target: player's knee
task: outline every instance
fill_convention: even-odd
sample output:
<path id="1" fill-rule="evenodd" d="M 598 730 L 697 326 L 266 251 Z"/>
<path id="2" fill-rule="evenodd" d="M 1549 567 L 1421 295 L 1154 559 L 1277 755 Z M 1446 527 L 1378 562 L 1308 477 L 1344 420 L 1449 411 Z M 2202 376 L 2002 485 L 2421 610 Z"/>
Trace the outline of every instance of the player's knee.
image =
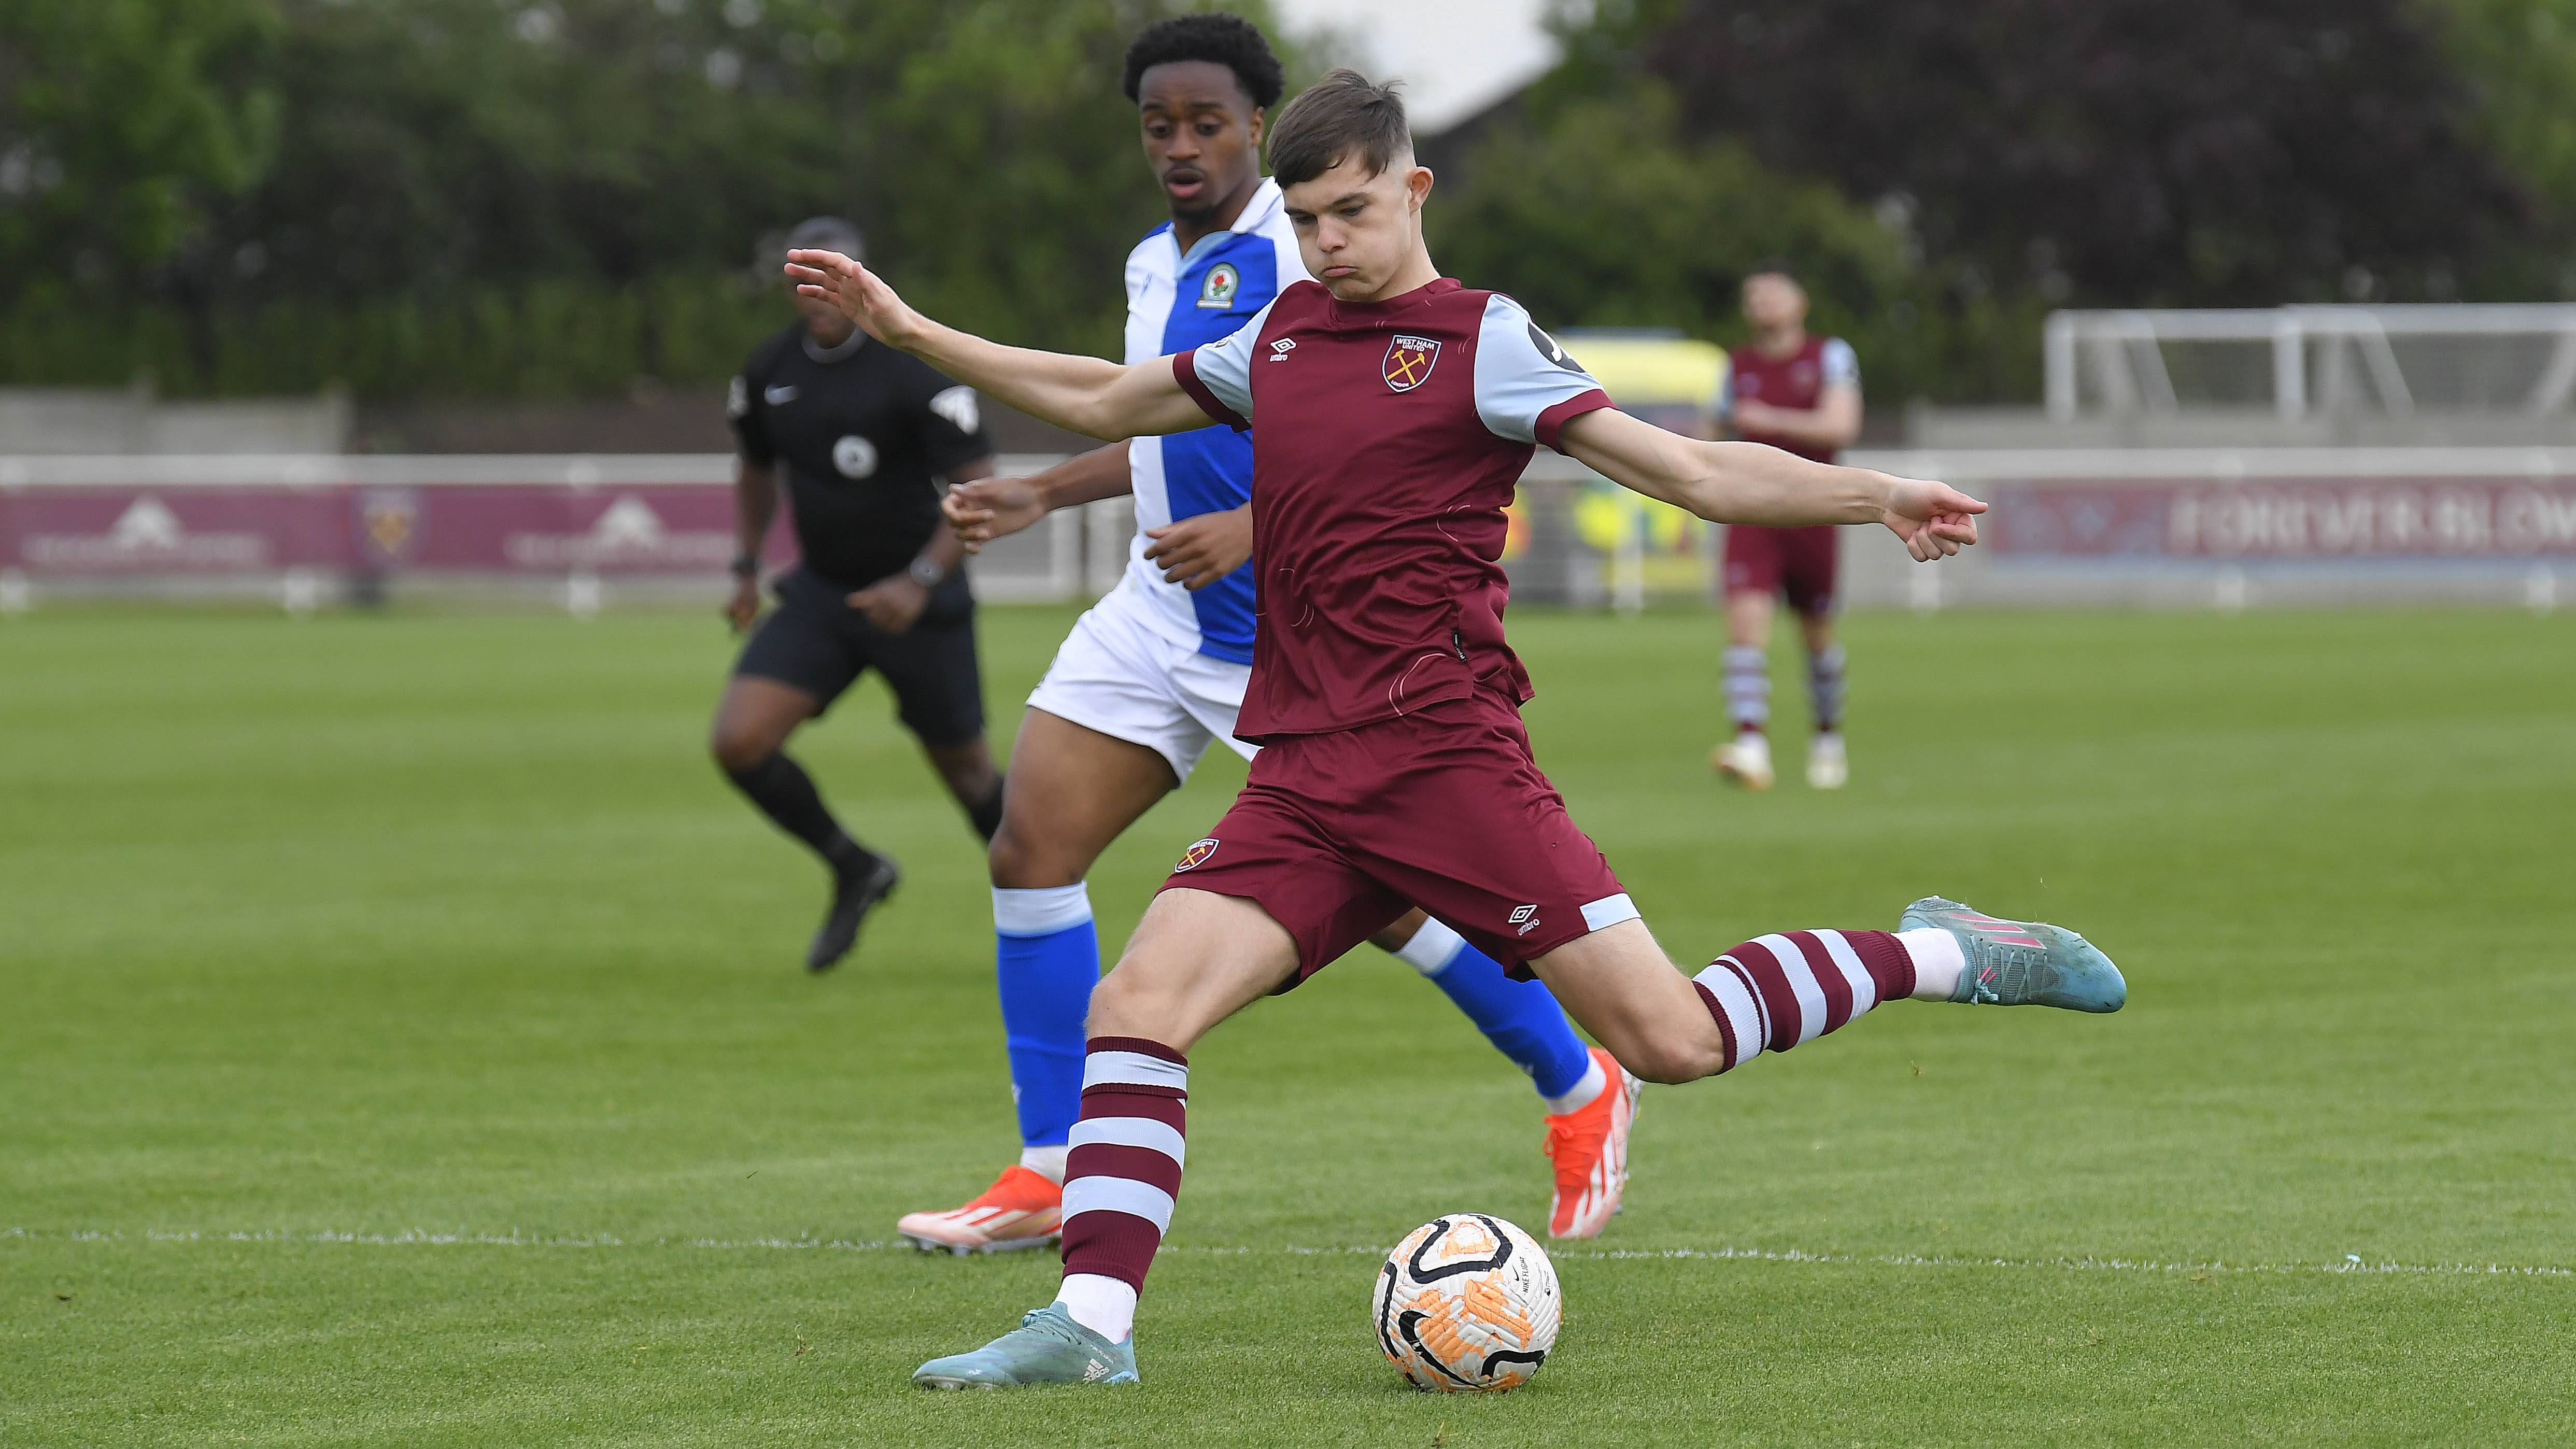
<path id="1" fill-rule="evenodd" d="M 711 733 L 709 744 L 710 752 L 718 767 L 729 773 L 739 773 L 758 765 L 773 749 L 767 742 L 741 730 L 729 729 L 721 722 Z"/>
<path id="2" fill-rule="evenodd" d="M 1083 865 L 1067 863 L 1060 849 L 1052 848 L 1022 815 L 1015 814 L 1006 795 L 1001 824 L 988 844 L 988 868 L 991 884 L 1004 889 L 1042 889 L 1074 884 L 1083 878 Z"/>
<path id="3" fill-rule="evenodd" d="M 1697 1033 L 1686 1022 L 1678 1025 L 1659 1024 L 1642 1029 L 1635 1038 L 1613 1048 L 1613 1056 L 1631 1073 L 1650 1083 L 1676 1085 L 1697 1081 L 1723 1069 L 1723 1040 L 1715 1038 L 1715 1032 Z"/>
<path id="4" fill-rule="evenodd" d="M 1116 968 L 1100 979 L 1091 996 L 1088 1029 L 1090 1035 L 1144 1036 L 1154 1040 L 1162 1015 L 1156 1009 L 1165 995 L 1138 972 Z"/>

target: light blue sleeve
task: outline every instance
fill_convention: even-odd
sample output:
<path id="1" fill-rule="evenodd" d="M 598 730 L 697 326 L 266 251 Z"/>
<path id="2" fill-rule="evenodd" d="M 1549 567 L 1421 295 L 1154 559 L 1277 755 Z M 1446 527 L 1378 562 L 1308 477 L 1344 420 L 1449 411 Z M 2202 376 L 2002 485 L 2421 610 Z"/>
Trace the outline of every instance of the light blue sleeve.
<path id="1" fill-rule="evenodd" d="M 1260 335 L 1276 300 L 1255 314 L 1243 327 L 1223 339 L 1197 347 L 1191 356 L 1191 370 L 1198 381 L 1214 398 L 1247 422 L 1253 414 L 1250 380 L 1254 352 L 1258 349 Z"/>
<path id="2" fill-rule="evenodd" d="M 1540 437 L 1542 416 L 1555 407 L 1601 389 L 1599 383 L 1568 353 L 1533 322 L 1525 310 L 1505 295 L 1490 296 L 1480 326 L 1472 385 L 1477 415 L 1491 433 L 1516 442 L 1553 444 L 1553 437 Z"/>
<path id="3" fill-rule="evenodd" d="M 1847 342 L 1839 338 L 1828 338 L 1821 349 L 1821 368 L 1823 384 L 1827 386 L 1847 386 L 1859 391 L 1861 385 L 1861 377 L 1855 351 Z"/>

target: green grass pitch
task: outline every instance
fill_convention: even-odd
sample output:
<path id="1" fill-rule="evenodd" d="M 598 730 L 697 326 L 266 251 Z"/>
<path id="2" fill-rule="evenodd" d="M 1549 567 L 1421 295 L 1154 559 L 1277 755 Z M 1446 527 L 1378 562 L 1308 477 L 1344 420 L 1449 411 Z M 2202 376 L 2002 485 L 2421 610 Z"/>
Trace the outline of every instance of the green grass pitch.
<path id="1" fill-rule="evenodd" d="M 706 618 L 269 617 L 67 610 L 0 626 L 0 1444 L 273 1445 L 2569 1443 L 2576 1431 L 2576 621 L 2487 613 L 1854 617 L 1853 786 L 1833 796 L 1797 784 L 1803 695 L 1782 659 L 1783 787 L 1761 798 L 1722 792 L 1704 766 L 1718 705 L 1707 614 L 1515 618 L 1542 697 L 1528 710 L 1543 762 L 1683 961 L 1771 928 L 1884 925 L 1923 892 L 2079 926 L 2127 968 L 2132 1004 L 2114 1018 L 1894 1004 L 1828 1041 L 1644 1101 L 1628 1210 L 1602 1239 L 1558 1254 L 1570 1310 L 1557 1356 L 1528 1390 L 1487 1400 L 1416 1396 L 1376 1354 L 1365 1319 L 1375 1252 L 1433 1213 L 1471 1207 L 1538 1224 L 1547 1199 L 1534 1094 L 1411 970 L 1368 949 L 1217 1031 L 1194 1056 L 1191 1179 L 1143 1311 L 1141 1389 L 930 1396 L 905 1382 L 917 1360 L 980 1343 L 1050 1296 L 1046 1259 L 933 1260 L 887 1244 L 899 1212 L 961 1201 L 1013 1152 L 980 854 L 869 684 L 801 746 L 854 828 L 901 854 L 908 881 L 848 967 L 810 980 L 796 963 L 821 901 L 820 873 L 725 789 L 699 743 L 729 643 Z M 1092 884 L 1113 953 L 1176 851 L 1217 817 L 1242 771 L 1223 756 L 1115 848 Z M 988 610 L 988 685 L 1005 729 L 1072 614 Z"/>

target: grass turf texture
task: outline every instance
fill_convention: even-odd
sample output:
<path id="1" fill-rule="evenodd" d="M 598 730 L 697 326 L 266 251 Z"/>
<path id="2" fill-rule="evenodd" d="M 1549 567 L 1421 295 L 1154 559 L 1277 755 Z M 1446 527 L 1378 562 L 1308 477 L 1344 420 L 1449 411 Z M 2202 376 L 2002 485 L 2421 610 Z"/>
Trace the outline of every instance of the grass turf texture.
<path id="1" fill-rule="evenodd" d="M 871 683 L 799 746 L 856 830 L 901 854 L 907 883 L 837 975 L 809 980 L 796 961 L 822 901 L 820 872 L 729 794 L 698 744 L 729 645 L 699 619 L 42 614 L 0 626 L 0 1097 L 0 1441 L 11 1444 L 1022 1443 L 1436 1444 L 2434 1441 L 2562 1443 L 2576 1433 L 2576 1140 L 2567 822 L 2576 816 L 2576 623 L 2492 614 L 1853 618 L 1853 786 L 1829 796 L 1796 785 L 1800 692 L 1782 651 L 1783 787 L 1766 797 L 1722 792 L 1702 764 L 1719 709 L 1706 616 L 1516 617 L 1541 757 L 1674 952 L 1689 962 L 1766 928 L 1884 924 L 1927 891 L 2078 925 L 2128 969 L 2132 1004 L 2116 1018 L 1894 1004 L 1832 1040 L 1644 1103 L 1629 1209 L 1600 1241 L 1558 1254 L 1570 1309 L 1558 1356 L 1526 1391 L 1488 1400 L 1417 1396 L 1378 1358 L 1365 1322 L 1375 1251 L 1436 1212 L 1472 1207 L 1538 1224 L 1547 1198 L 1535 1097 L 1426 983 L 1370 949 L 1220 1029 L 1194 1055 L 1191 1177 L 1143 1313 L 1142 1389 L 929 1396 L 905 1383 L 918 1359 L 979 1344 L 1050 1295 L 1043 1255 L 961 1262 L 884 1246 L 899 1212 L 963 1200 L 1013 1151 L 980 857 Z M 1222 754 L 1110 853 L 1092 888 L 1113 953 L 1175 852 L 1217 817 L 1242 770 Z M 1019 699 L 1072 616 L 987 611 L 990 697 Z M 2556 1272 L 2326 1271 L 2350 1260 L 2405 1269 L 2498 1264 Z"/>

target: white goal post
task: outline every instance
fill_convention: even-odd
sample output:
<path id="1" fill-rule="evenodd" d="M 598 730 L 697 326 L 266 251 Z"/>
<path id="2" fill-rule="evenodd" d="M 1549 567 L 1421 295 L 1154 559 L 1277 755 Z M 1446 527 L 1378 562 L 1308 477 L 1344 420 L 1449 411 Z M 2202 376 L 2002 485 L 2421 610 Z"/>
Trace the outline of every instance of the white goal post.
<path id="1" fill-rule="evenodd" d="M 2044 332 L 2046 399 L 2051 416 L 2065 422 L 2090 413 L 2173 413 L 2195 409 L 2267 409 L 2285 419 L 2348 411 L 2404 416 L 2421 412 L 2491 412 L 2545 416 L 2576 411 L 2576 304 L 2406 304 L 2373 306 L 2289 306 L 2273 309 L 2061 311 L 2049 315 Z"/>

